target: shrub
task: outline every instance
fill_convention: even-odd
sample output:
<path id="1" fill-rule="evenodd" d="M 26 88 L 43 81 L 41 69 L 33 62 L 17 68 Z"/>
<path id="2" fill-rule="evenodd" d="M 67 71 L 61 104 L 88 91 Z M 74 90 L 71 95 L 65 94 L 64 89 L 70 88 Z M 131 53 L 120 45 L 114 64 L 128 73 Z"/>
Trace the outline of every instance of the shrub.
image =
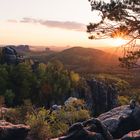
<path id="1" fill-rule="evenodd" d="M 50 127 L 46 119 L 46 116 L 47 118 L 49 112 L 43 108 L 38 109 L 40 110 L 33 110 L 35 111 L 30 113 L 30 111 L 27 116 L 27 120 L 26 122 L 29 126 L 30 124 L 31 130 L 30 134 L 34 139 L 39 140 L 45 140 L 47 138 L 49 139 L 51 135 Z"/>
<path id="2" fill-rule="evenodd" d="M 90 112 L 83 107 L 84 106 L 84 102 L 81 100 L 77 100 L 77 104 L 76 101 L 73 104 L 65 105 L 60 109 L 56 110 L 47 110 L 43 108 L 33 110 L 29 112 L 28 113 L 26 120 L 26 123 L 31 126 L 31 137 L 32 135 L 34 139 L 44 140 L 46 138 L 50 139 L 51 138 L 58 137 L 64 135 L 68 129 L 73 123 L 83 121 L 89 118 L 90 118 Z M 78 103 L 79 105 L 81 107 L 78 107 Z"/>
<path id="3" fill-rule="evenodd" d="M 129 98 L 128 96 L 120 96 L 118 97 L 119 105 L 125 105 L 129 104 L 130 99 Z"/>

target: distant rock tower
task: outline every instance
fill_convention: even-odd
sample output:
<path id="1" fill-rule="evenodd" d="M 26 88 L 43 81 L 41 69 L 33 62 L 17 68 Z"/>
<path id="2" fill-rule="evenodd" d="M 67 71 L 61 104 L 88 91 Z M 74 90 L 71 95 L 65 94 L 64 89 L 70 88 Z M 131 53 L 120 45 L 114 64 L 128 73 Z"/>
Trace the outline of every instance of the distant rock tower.
<path id="1" fill-rule="evenodd" d="M 3 48 L 2 51 L 2 63 L 5 63 L 9 65 L 12 64 L 17 64 L 23 61 L 23 58 L 17 54 L 17 51 L 11 46 L 7 46 Z"/>

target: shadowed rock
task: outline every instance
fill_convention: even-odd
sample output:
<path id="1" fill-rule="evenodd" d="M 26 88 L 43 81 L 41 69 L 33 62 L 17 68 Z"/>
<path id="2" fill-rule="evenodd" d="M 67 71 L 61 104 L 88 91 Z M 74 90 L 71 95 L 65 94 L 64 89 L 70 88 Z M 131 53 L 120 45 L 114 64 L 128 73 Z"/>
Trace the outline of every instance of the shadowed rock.
<path id="1" fill-rule="evenodd" d="M 18 55 L 16 50 L 13 48 L 16 46 L 8 45 L 10 46 L 5 46 L 2 50 L 2 63 L 7 63 L 8 65 L 13 64 L 17 64 L 23 61 L 23 58 Z"/>
<path id="2" fill-rule="evenodd" d="M 82 123 L 77 123 L 71 126 L 68 131 L 66 136 L 62 137 L 63 138 L 58 138 L 58 140 L 112 140 L 112 137 L 109 132 L 101 122 L 97 119 L 93 119 L 86 121 Z"/>
<path id="3" fill-rule="evenodd" d="M 107 128 L 114 138 L 120 138 L 131 131 L 137 130 L 140 129 L 140 106 L 137 106 L 133 109 L 129 107 L 131 106 L 127 105 L 125 106 L 121 106 L 111 110 L 111 111 L 105 113 L 99 116 L 98 118 Z"/>
<path id="4" fill-rule="evenodd" d="M 91 94 L 90 98 L 89 96 L 89 100 L 88 102 L 92 103 L 93 114 L 99 115 L 97 114 L 103 113 L 110 110 L 110 109 L 114 108 L 118 106 L 117 95 L 118 97 L 118 92 L 116 88 L 112 85 L 108 85 L 102 82 L 96 81 L 98 80 L 92 79 L 94 80 L 88 80 L 87 83 L 90 88 Z"/>
<path id="5" fill-rule="evenodd" d="M 14 125 L 10 123 L 3 120 L 0 120 L 0 140 L 24 140 L 27 136 L 30 129 L 30 127 L 22 124 Z"/>
<path id="6" fill-rule="evenodd" d="M 130 135 L 132 132 L 131 131 L 139 130 L 140 128 L 140 106 L 138 105 L 137 105 L 132 108 L 131 105 L 124 105 L 126 106 L 121 106 L 113 109 L 99 116 L 97 119 L 93 118 L 87 121 L 85 121 L 81 123 L 77 123 L 70 127 L 70 128 L 66 135 L 62 138 L 55 139 L 58 140 L 111 140 L 115 139 L 124 140 L 140 140 L 140 131 L 135 131 L 137 132 L 133 133 L 135 137 L 130 136 Z"/>

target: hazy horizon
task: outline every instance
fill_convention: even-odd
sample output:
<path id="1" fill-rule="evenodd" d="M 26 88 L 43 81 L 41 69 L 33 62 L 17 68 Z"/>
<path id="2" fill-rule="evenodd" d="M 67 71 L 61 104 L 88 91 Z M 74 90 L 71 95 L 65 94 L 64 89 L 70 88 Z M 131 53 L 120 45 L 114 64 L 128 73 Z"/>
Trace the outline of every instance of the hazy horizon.
<path id="1" fill-rule="evenodd" d="M 32 46 L 85 46 L 89 47 L 98 46 L 112 46 L 116 43 L 109 39 L 103 40 L 89 40 L 88 38 L 89 34 L 86 31 L 86 26 L 91 22 L 95 22 L 99 21 L 101 17 L 97 13 L 97 11 L 93 12 L 92 13 L 90 3 L 86 0 L 70 0 L 72 1 L 61 0 L 57 1 L 53 0 L 41 0 L 37 1 L 31 0 L 11 0 L 13 1 L 5 0 L 0 0 L 0 7 L 1 11 L 0 22 L 0 44 L 4 44 L 6 45 L 10 44 L 14 45 L 25 44 Z"/>

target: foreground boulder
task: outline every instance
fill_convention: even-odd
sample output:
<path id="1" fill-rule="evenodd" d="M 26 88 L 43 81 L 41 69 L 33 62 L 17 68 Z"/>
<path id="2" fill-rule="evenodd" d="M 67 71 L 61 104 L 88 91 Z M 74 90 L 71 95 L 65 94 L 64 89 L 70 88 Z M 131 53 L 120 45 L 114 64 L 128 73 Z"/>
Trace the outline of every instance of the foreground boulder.
<path id="1" fill-rule="evenodd" d="M 109 132 L 103 124 L 97 119 L 93 119 L 95 118 L 92 119 L 81 123 L 77 123 L 73 125 L 69 128 L 69 131 L 68 131 L 66 136 L 60 138 L 54 139 L 52 140 L 113 140 L 113 139 Z"/>
<path id="2" fill-rule="evenodd" d="M 111 110 L 101 115 L 97 118 L 93 118 L 87 121 L 79 123 L 77 123 L 70 127 L 69 130 L 65 136 L 61 138 L 55 139 L 58 140 L 111 140 L 115 139 L 124 140 L 140 140 L 140 131 L 135 131 L 135 130 L 139 130 L 140 128 L 140 106 L 135 104 L 133 105 L 127 105 L 118 107 Z M 132 134 L 134 135 L 130 135 L 133 133 L 130 131 L 134 131 L 136 132 Z"/>
<path id="3" fill-rule="evenodd" d="M 110 111 L 99 116 L 98 118 L 107 128 L 114 138 L 119 138 L 123 137 L 123 136 L 131 131 L 134 131 L 140 129 L 140 106 L 136 106 L 133 108 L 132 108 L 128 105 L 124 106 L 122 106 L 115 108 Z"/>
<path id="4" fill-rule="evenodd" d="M 30 129 L 30 127 L 22 124 L 14 125 L 10 123 L 3 120 L 0 120 L 0 140 L 24 140 L 27 136 Z"/>

